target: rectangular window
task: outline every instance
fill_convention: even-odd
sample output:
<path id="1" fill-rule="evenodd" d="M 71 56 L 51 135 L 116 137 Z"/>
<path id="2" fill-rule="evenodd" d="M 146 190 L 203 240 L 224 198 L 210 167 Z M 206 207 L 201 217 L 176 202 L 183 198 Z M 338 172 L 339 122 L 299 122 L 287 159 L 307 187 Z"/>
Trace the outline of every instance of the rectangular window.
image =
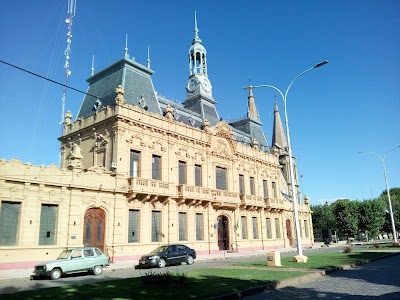
<path id="1" fill-rule="evenodd" d="M 187 239 L 187 217 L 186 213 L 179 212 L 179 241 L 186 241 Z"/>
<path id="2" fill-rule="evenodd" d="M 157 180 L 161 180 L 161 157 L 156 155 L 153 155 L 152 158 L 152 179 Z"/>
<path id="3" fill-rule="evenodd" d="M 250 189 L 251 195 L 255 195 L 255 186 L 254 177 L 250 177 Z"/>
<path id="4" fill-rule="evenodd" d="M 304 220 L 304 227 L 305 237 L 308 238 L 309 237 L 308 230 L 308 224 L 307 220 Z"/>
<path id="5" fill-rule="evenodd" d="M 20 203 L 10 202 L 1 202 L 0 221 L 0 246 L 13 246 L 17 245 L 17 236 L 19 221 Z"/>
<path id="6" fill-rule="evenodd" d="M 227 171 L 226 168 L 216 167 L 216 189 L 225 190 L 227 190 L 227 186 L 226 175 Z"/>
<path id="7" fill-rule="evenodd" d="M 199 241 L 203 240 L 203 214 L 196 214 L 196 240 Z"/>
<path id="8" fill-rule="evenodd" d="M 247 220 L 246 216 L 242 216 L 241 218 L 242 232 L 242 239 L 247 239 Z"/>
<path id="9" fill-rule="evenodd" d="M 271 219 L 270 218 L 266 218 L 266 232 L 267 236 L 266 234 L 267 239 L 272 239 L 271 221 Z"/>
<path id="10" fill-rule="evenodd" d="M 195 165 L 195 186 L 202 186 L 202 166 L 200 165 Z"/>
<path id="11" fill-rule="evenodd" d="M 161 212 L 159 211 L 152 211 L 152 242 L 160 242 L 161 240 Z"/>
<path id="12" fill-rule="evenodd" d="M 178 164 L 179 180 L 179 184 L 185 184 L 187 183 L 186 178 L 186 162 L 182 161 L 179 161 Z"/>
<path id="13" fill-rule="evenodd" d="M 280 227 L 279 218 L 275 218 L 275 226 L 276 234 L 276 238 L 281 238 L 281 234 Z"/>
<path id="14" fill-rule="evenodd" d="M 264 198 L 268 198 L 268 194 L 267 181 L 265 180 L 263 180 L 263 192 Z"/>
<path id="15" fill-rule="evenodd" d="M 40 225 L 39 236 L 39 245 L 55 245 L 56 241 L 55 238 L 56 224 L 58 212 L 58 205 L 52 205 L 42 204 L 41 207 Z"/>
<path id="16" fill-rule="evenodd" d="M 258 239 L 257 221 L 257 217 L 253 217 L 252 219 L 253 231 L 253 237 L 254 239 Z"/>
<path id="17" fill-rule="evenodd" d="M 128 243 L 135 243 L 139 242 L 139 210 L 129 210 L 129 214 L 128 233 Z"/>
<path id="18" fill-rule="evenodd" d="M 276 183 L 274 182 L 272 182 L 272 195 L 275 200 L 277 197 L 276 187 Z"/>
<path id="19" fill-rule="evenodd" d="M 140 152 L 132 150 L 130 152 L 130 177 L 140 177 L 139 170 Z"/>
<path id="20" fill-rule="evenodd" d="M 243 175 L 239 175 L 239 192 L 240 194 L 244 194 L 245 193 L 244 184 L 244 177 Z"/>

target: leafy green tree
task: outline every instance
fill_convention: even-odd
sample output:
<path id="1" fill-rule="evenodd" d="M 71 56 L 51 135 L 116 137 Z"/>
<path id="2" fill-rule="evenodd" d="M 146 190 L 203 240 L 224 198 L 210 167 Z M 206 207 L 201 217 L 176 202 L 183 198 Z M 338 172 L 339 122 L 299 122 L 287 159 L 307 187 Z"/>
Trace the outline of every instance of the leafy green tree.
<path id="1" fill-rule="evenodd" d="M 312 219 L 314 227 L 321 229 L 328 229 L 335 230 L 335 219 L 332 211 L 332 207 L 330 205 L 327 204 L 323 205 L 312 205 L 311 208 L 312 212 L 313 210 Z"/>
<path id="2" fill-rule="evenodd" d="M 385 210 L 386 206 L 384 201 L 380 199 L 375 199 L 373 200 L 364 200 L 363 202 L 359 202 L 358 206 L 359 216 L 359 223 L 358 225 L 360 230 L 364 232 L 368 231 L 368 237 L 375 238 L 381 231 L 385 222 Z"/>
<path id="3" fill-rule="evenodd" d="M 347 236 L 347 240 L 349 241 L 350 237 L 354 237 L 358 230 L 358 201 L 352 201 L 348 199 L 340 199 L 333 203 L 333 213 L 337 227 L 339 230 Z"/>
<path id="4" fill-rule="evenodd" d="M 394 215 L 395 228 L 397 232 L 398 231 L 400 230 L 400 188 L 393 188 L 389 190 L 391 198 L 392 208 Z M 387 194 L 386 190 L 380 195 L 379 199 L 383 201 L 385 205 L 386 214 L 385 215 L 385 221 L 383 227 L 383 231 L 388 233 L 392 233 L 392 228 L 390 215 L 389 211 L 389 207 Z"/>

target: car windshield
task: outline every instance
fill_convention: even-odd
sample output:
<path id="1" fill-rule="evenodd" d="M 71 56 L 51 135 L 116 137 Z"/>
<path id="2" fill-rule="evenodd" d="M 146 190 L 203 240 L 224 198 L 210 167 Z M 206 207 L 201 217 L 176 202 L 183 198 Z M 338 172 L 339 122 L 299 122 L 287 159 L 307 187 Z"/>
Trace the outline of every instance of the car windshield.
<path id="1" fill-rule="evenodd" d="M 169 247 L 167 246 L 161 246 L 151 252 L 152 253 L 159 253 L 164 251 Z"/>
<path id="2" fill-rule="evenodd" d="M 72 250 L 64 250 L 59 256 L 57 259 L 65 259 L 69 258 L 70 254 L 71 254 Z"/>

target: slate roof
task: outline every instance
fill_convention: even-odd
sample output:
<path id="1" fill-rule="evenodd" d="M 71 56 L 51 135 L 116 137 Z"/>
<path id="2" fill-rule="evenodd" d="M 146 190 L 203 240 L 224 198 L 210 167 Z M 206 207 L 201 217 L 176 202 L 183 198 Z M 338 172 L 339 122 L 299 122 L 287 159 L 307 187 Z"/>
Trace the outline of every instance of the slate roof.
<path id="1" fill-rule="evenodd" d="M 173 109 L 173 113 L 175 120 L 182 122 L 187 125 L 202 129 L 205 118 L 210 122 L 210 126 L 214 126 L 221 121 L 216 110 L 216 101 L 213 99 L 201 94 L 193 96 L 183 102 L 183 104 L 169 100 L 156 93 L 150 76 L 155 72 L 145 66 L 138 63 L 130 58 L 124 57 L 107 68 L 95 74 L 87 79 L 89 86 L 87 94 L 84 98 L 79 112 L 77 118 L 86 117 L 95 113 L 98 108 L 115 105 L 116 87 L 121 84 L 124 90 L 125 103 L 135 106 L 160 115 L 165 115 L 165 109 L 169 104 Z M 267 139 L 258 120 L 248 117 L 228 124 L 233 132 L 235 141 L 251 146 L 253 145 L 253 139 L 256 139 L 261 150 L 268 151 Z"/>
<path id="2" fill-rule="evenodd" d="M 77 118 L 86 117 L 94 113 L 98 108 L 114 105 L 116 96 L 115 89 L 121 84 L 125 92 L 124 97 L 127 104 L 140 107 L 150 112 L 161 114 L 161 111 L 151 79 L 151 75 L 155 72 L 150 69 L 128 58 L 123 58 L 111 66 L 91 76 L 87 81 L 89 83 L 88 94 L 84 98 L 79 112 Z"/>

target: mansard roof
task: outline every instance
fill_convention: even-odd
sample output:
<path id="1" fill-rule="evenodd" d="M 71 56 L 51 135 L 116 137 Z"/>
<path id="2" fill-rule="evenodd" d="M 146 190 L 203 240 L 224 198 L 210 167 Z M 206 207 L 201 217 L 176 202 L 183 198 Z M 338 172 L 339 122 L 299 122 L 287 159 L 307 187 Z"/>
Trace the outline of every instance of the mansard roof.
<path id="1" fill-rule="evenodd" d="M 124 96 L 126 104 L 140 107 L 150 112 L 161 114 L 161 111 L 151 79 L 151 75 L 155 72 L 150 69 L 142 65 L 127 57 L 125 57 L 87 79 L 89 86 L 87 94 L 84 98 L 79 112 L 77 118 L 86 117 L 93 114 L 102 107 L 110 106 L 115 104 L 115 89 L 121 84 L 125 92 Z"/>

